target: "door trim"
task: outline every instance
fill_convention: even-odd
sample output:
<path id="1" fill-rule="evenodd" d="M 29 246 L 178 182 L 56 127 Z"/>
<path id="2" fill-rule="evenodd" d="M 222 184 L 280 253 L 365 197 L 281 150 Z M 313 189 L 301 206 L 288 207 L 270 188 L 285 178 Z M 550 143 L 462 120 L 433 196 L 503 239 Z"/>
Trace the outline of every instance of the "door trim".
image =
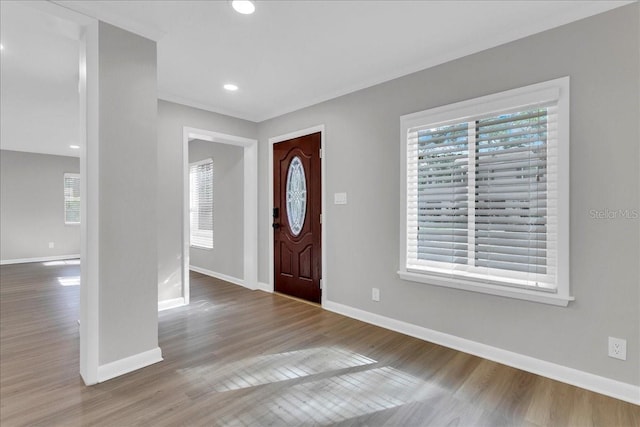
<path id="1" fill-rule="evenodd" d="M 269 255 L 268 259 L 269 267 L 269 278 L 267 291 L 274 292 L 274 249 L 273 245 L 274 237 L 274 232 L 271 226 L 272 221 L 271 210 L 274 204 L 273 192 L 274 188 L 273 177 L 273 152 L 274 144 L 284 141 L 320 132 L 321 134 L 321 147 L 322 155 L 320 159 L 321 167 L 321 213 L 322 217 L 321 236 L 321 305 L 325 305 L 327 293 L 328 284 L 326 269 L 326 255 L 327 251 L 326 238 L 327 223 L 326 204 L 326 164 L 325 127 L 324 123 L 315 126 L 295 131 L 285 134 L 269 138 L 268 161 L 268 207 L 264 222 L 264 226 L 267 228 L 269 236 Z"/>
<path id="2" fill-rule="evenodd" d="M 190 295 L 189 272 L 189 166 L 188 152 L 189 141 L 194 139 L 243 147 L 243 229 L 243 276 L 244 286 L 251 289 L 258 289 L 258 152 L 258 140 L 231 135 L 184 126 L 183 131 L 183 172 L 182 233 L 183 240 L 182 251 L 182 295 L 185 305 L 189 304 Z"/>

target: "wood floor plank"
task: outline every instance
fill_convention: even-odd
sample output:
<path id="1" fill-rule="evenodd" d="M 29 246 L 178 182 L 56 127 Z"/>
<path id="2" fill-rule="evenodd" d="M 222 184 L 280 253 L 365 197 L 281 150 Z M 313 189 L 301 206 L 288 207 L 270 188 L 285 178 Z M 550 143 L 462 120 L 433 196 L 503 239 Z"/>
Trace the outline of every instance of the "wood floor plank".
<path id="1" fill-rule="evenodd" d="M 35 263 L 0 267 L 0 418 L 1 427 L 26 426 L 248 426 L 283 425 L 396 426 L 640 426 L 640 407 L 325 311 L 320 307 L 277 295 L 247 289 L 192 272 L 190 306 L 159 312 L 159 342 L 165 361 L 91 387 L 84 387 L 78 373 L 79 265 Z"/>

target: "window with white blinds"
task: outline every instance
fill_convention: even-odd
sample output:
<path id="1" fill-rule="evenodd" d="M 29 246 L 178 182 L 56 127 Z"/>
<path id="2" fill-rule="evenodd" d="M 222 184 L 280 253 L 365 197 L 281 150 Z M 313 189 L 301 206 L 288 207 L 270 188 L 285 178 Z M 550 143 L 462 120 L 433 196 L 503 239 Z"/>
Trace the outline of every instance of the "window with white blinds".
<path id="1" fill-rule="evenodd" d="M 63 177 L 64 199 L 64 218 L 65 224 L 80 224 L 80 175 L 75 173 L 64 173 Z"/>
<path id="2" fill-rule="evenodd" d="M 568 282 L 568 78 L 564 78 L 402 117 L 404 170 L 403 201 L 404 219 L 400 277 L 412 280 L 421 275 L 420 281 L 508 296 L 545 293 L 550 295 L 531 299 L 565 306 L 569 299 Z"/>
<path id="3" fill-rule="evenodd" d="M 208 249 L 213 249 L 213 160 L 211 158 L 190 164 L 190 245 L 196 247 Z"/>

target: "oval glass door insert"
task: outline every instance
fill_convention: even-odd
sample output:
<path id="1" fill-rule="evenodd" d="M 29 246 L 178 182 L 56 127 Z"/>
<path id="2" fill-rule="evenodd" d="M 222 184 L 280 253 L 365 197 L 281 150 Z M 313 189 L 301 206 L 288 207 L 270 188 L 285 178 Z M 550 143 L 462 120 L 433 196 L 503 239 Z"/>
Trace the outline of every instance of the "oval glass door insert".
<path id="1" fill-rule="evenodd" d="M 287 174 L 286 191 L 286 205 L 288 222 L 291 232 L 294 236 L 298 236 L 303 228 L 306 214 L 307 190 L 304 168 L 299 157 L 295 156 L 292 160 L 289 166 Z"/>

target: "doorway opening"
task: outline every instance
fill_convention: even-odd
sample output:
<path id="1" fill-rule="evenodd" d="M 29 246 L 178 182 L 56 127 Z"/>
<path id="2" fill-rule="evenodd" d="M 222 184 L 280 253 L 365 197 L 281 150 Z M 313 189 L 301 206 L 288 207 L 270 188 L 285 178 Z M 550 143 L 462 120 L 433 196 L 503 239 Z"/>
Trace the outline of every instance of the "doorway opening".
<path id="1" fill-rule="evenodd" d="M 190 295 L 189 288 L 190 254 L 191 241 L 190 218 L 191 214 L 190 205 L 190 183 L 189 142 L 197 140 L 242 147 L 243 179 L 243 210 L 242 227 L 243 255 L 242 280 L 237 280 L 233 282 L 254 290 L 258 288 L 258 271 L 257 267 L 258 253 L 258 223 L 257 216 L 258 188 L 257 171 L 258 167 L 257 140 L 220 133 L 208 130 L 184 127 L 183 132 L 183 231 L 182 260 L 182 304 L 189 304 Z"/>

